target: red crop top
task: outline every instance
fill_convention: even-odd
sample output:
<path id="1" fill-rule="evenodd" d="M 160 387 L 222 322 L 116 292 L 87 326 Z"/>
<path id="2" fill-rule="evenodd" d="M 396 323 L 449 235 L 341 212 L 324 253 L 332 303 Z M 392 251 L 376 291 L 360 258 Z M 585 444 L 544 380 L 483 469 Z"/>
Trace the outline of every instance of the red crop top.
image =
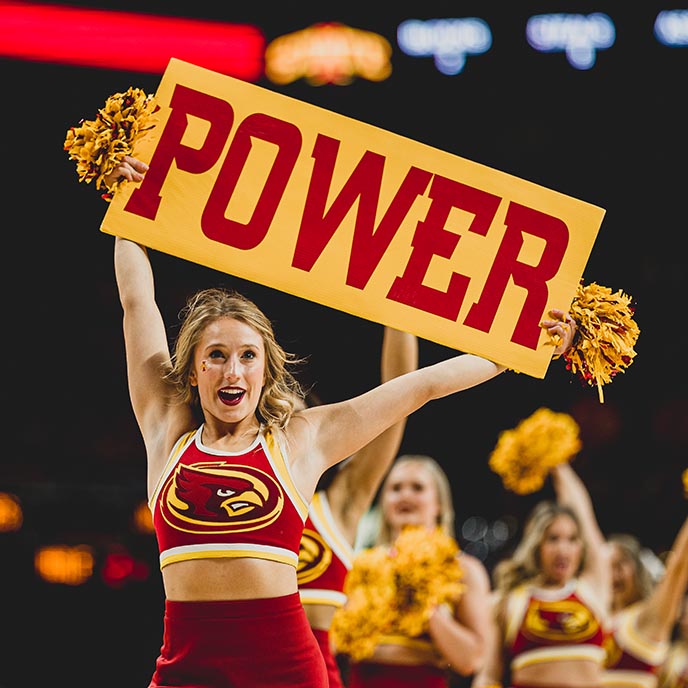
<path id="1" fill-rule="evenodd" d="M 579 580 L 572 580 L 560 589 L 548 589 L 525 586 L 516 589 L 510 594 L 507 609 L 507 620 L 506 639 L 512 670 L 521 668 L 527 665 L 564 660 L 592 660 L 602 665 L 605 657 L 604 642 L 605 638 L 604 617 L 592 602 L 594 597 Z"/>
<path id="2" fill-rule="evenodd" d="M 346 602 L 346 596 L 343 592 L 345 576 L 353 566 L 354 550 L 340 531 L 332 515 L 325 491 L 320 491 L 315 494 L 310 507 L 300 545 L 298 571 L 298 583 L 301 600 L 303 604 L 321 604 L 340 607 Z"/>
<path id="3" fill-rule="evenodd" d="M 182 560 L 223 557 L 246 557 L 272 560 L 297 566 L 300 539 L 309 506 L 295 486 L 284 454 L 271 432 L 261 432 L 249 448 L 237 453 L 224 452 L 205 447 L 201 442 L 202 427 L 185 434 L 176 443 L 149 503 L 152 513 L 160 554 L 160 567 Z"/>
<path id="4" fill-rule="evenodd" d="M 623 686 L 627 688 L 656 688 L 658 681 L 658 673 L 666 659 L 670 645 L 668 641 L 662 642 L 651 641 L 640 636 L 636 627 L 638 615 L 642 607 L 636 604 L 618 613 L 613 622 L 613 631 L 608 637 L 606 643 L 607 654 L 606 669 L 602 677 L 602 686 Z"/>

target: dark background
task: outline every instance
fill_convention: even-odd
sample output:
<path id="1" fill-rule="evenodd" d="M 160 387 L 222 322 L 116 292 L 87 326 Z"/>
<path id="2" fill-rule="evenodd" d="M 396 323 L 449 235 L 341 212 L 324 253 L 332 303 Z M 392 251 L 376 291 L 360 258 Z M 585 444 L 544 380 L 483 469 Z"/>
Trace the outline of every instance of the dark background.
<path id="1" fill-rule="evenodd" d="M 509 372 L 475 389 L 429 404 L 410 418 L 401 452 L 428 453 L 438 459 L 451 477 L 459 527 L 470 517 L 512 523 L 512 537 L 535 502 L 552 494 L 550 485 L 527 497 L 506 492 L 486 463 L 500 433 L 542 406 L 571 414 L 579 422 L 584 447 L 573 463 L 588 485 L 604 532 L 631 532 L 658 555 L 669 547 L 687 510 L 680 477 L 688 454 L 688 396 L 686 390 L 686 221 L 688 140 L 688 49 L 661 46 L 651 33 L 657 11 L 681 6 L 673 3 L 549 2 L 423 2 L 407 13 L 326 2 L 320 9 L 302 4 L 136 2 L 74 4 L 258 24 L 267 41 L 319 21 L 335 21 L 384 35 L 393 47 L 391 78 L 379 84 L 358 79 L 348 86 L 308 86 L 303 80 L 280 88 L 263 79 L 261 85 L 509 173 L 607 209 L 583 278 L 632 295 L 641 332 L 633 365 L 605 388 L 605 402 L 554 361 L 544 381 Z M 0 489 L 18 495 L 25 513 L 21 532 L 0 534 L 0 561 L 5 641 L 0 646 L 0 688 L 31 688 L 51 682 L 77 687 L 147 686 L 161 641 L 162 596 L 154 537 L 136 534 L 131 525 L 132 508 L 145 498 L 145 457 L 126 388 L 120 309 L 112 269 L 112 237 L 98 232 L 106 207 L 92 185 L 80 184 L 62 146 L 68 128 L 93 115 L 109 95 L 134 85 L 154 93 L 161 76 L 3 59 L 0 63 L 4 93 L 0 114 L 3 132 L 6 401 L 10 410 L 9 441 L 0 464 Z M 310 358 L 302 377 L 324 401 L 336 401 L 368 389 L 379 380 L 380 325 L 160 254 L 153 254 L 160 305 L 168 323 L 174 323 L 185 298 L 198 287 L 233 286 L 255 300 L 270 315 L 284 348 Z M 438 73 L 430 58 L 408 58 L 397 47 L 395 29 L 403 19 L 480 16 L 492 27 L 493 47 L 485 56 L 469 57 L 464 72 L 452 78 Z M 537 54 L 524 40 L 525 19 L 538 12 L 607 12 L 616 24 L 616 45 L 599 53 L 592 71 L 576 71 L 561 54 Z M 94 578 L 80 587 L 48 585 L 33 573 L 33 552 L 37 546 L 55 543 L 92 545 L 98 557 Z M 98 575 L 105 555 L 121 547 L 150 568 L 149 577 L 112 589 Z M 422 365 L 452 355 L 445 347 L 422 341 Z M 483 552 L 488 568 L 513 545 L 513 540 Z M 473 544 L 459 531 L 460 543 L 469 550 Z"/>

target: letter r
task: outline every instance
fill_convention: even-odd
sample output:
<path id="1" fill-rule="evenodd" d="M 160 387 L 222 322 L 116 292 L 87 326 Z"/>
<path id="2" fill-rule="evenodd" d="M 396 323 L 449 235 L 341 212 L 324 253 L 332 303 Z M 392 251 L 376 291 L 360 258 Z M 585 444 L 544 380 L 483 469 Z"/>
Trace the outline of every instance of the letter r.
<path id="1" fill-rule="evenodd" d="M 568 246 L 569 234 L 567 226 L 561 219 L 511 201 L 505 218 L 506 230 L 479 299 L 471 308 L 464 322 L 465 325 L 484 332 L 489 332 L 510 278 L 516 286 L 526 289 L 526 298 L 510 341 L 535 350 L 542 331 L 539 325 L 548 299 L 548 289 L 547 282 L 557 274 Z M 524 233 L 544 239 L 545 245 L 538 264 L 528 265 L 518 260 Z"/>

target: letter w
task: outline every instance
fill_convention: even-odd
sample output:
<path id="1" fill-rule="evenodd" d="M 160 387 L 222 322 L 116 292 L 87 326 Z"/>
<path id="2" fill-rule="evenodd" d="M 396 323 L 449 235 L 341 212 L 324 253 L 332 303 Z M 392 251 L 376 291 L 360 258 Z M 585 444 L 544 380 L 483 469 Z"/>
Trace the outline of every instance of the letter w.
<path id="1" fill-rule="evenodd" d="M 432 177 L 431 173 L 414 167 L 410 169 L 376 230 L 374 226 L 378 206 L 385 160 L 384 156 L 366 151 L 328 210 L 325 206 L 330 188 L 340 142 L 321 134 L 317 138 L 312 155 L 315 162 L 293 259 L 292 266 L 305 271 L 310 271 L 355 202 L 359 200 L 350 260 L 346 282 L 348 286 L 364 289 L 416 198 L 424 193 Z"/>

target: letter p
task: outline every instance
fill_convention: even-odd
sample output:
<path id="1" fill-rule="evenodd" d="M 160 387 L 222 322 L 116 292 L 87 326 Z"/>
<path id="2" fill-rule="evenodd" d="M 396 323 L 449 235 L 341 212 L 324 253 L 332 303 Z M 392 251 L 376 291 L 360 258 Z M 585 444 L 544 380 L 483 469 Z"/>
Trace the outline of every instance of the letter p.
<path id="1" fill-rule="evenodd" d="M 160 194 L 163 184 L 174 160 L 178 169 L 194 174 L 200 174 L 211 168 L 217 161 L 224 147 L 234 120 L 234 113 L 230 104 L 223 100 L 177 84 L 170 103 L 171 113 L 163 131 L 150 163 L 150 168 L 140 186 L 132 194 L 125 208 L 126 211 L 151 220 L 155 219 L 162 198 Z M 181 143 L 188 124 L 189 115 L 208 121 L 210 125 L 208 133 L 200 149 L 192 148 Z"/>

